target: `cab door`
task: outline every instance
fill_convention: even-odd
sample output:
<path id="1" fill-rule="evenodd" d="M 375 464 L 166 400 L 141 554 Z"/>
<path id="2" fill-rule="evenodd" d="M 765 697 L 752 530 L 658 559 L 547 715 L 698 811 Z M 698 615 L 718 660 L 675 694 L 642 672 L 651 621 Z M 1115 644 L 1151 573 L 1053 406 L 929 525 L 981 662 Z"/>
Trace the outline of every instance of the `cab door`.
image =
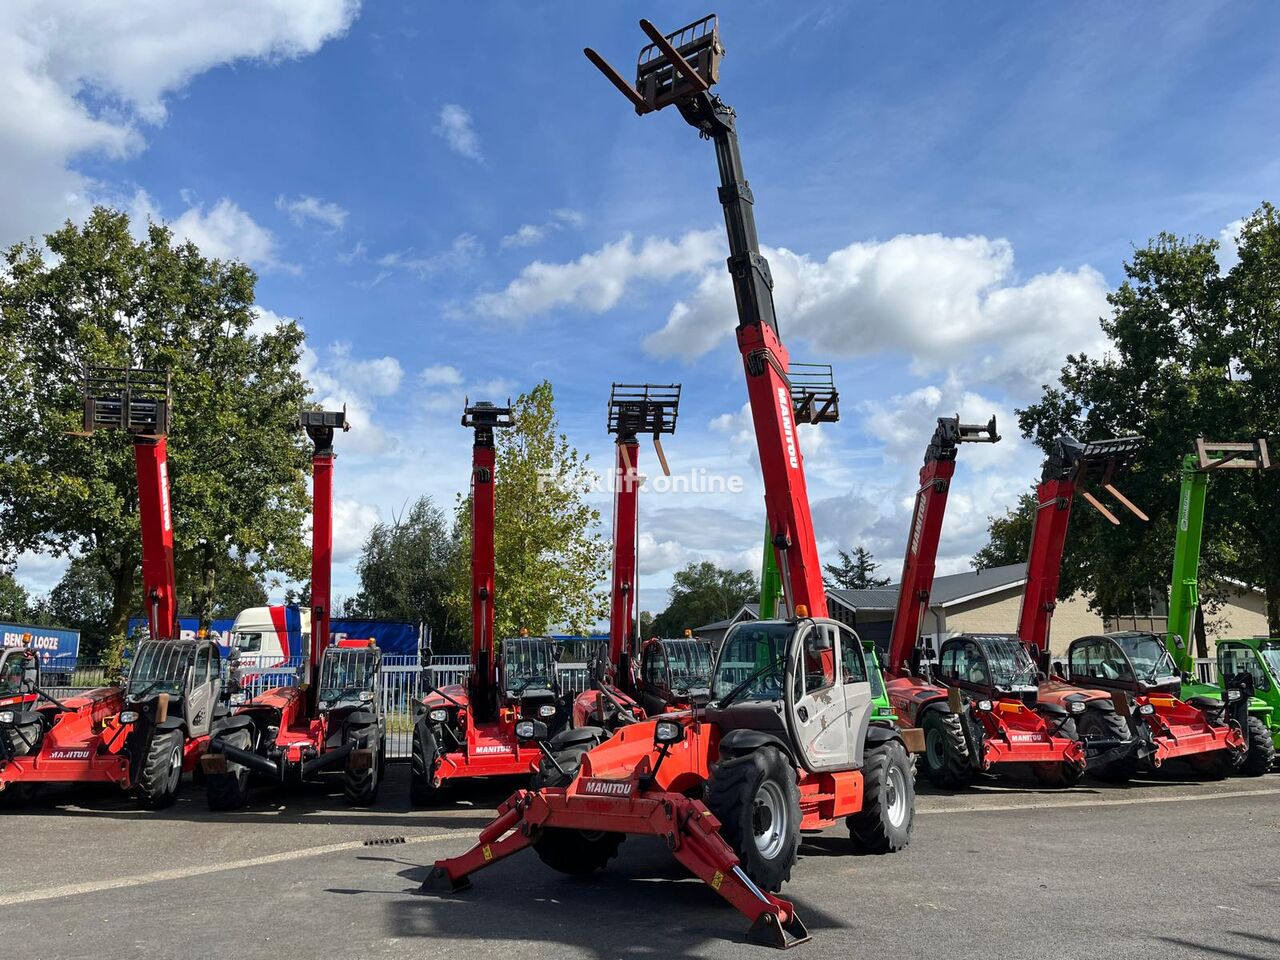
<path id="1" fill-rule="evenodd" d="M 661 643 L 650 643 L 643 648 L 641 670 L 641 704 L 647 715 L 653 716 L 664 712 L 669 701 L 670 693 L 670 672 L 664 648 Z"/>
<path id="2" fill-rule="evenodd" d="M 198 646 L 191 672 L 191 679 L 184 709 L 186 723 L 192 737 L 197 737 L 208 733 L 211 727 L 213 710 L 221 690 L 220 659 L 216 647 L 211 643 L 205 642 Z"/>
<path id="3" fill-rule="evenodd" d="M 869 670 L 859 638 L 850 628 L 840 623 L 837 627 L 841 667 L 841 682 L 844 690 L 845 704 L 845 724 L 851 763 L 860 767 L 863 762 L 863 749 L 873 709 L 873 692 Z"/>
<path id="4" fill-rule="evenodd" d="M 849 740 L 846 693 L 842 678 L 838 631 L 835 623 L 819 622 L 802 623 L 792 641 L 784 687 L 784 701 L 787 720 L 799 758 L 806 769 L 813 771 L 848 769 L 854 762 Z"/>

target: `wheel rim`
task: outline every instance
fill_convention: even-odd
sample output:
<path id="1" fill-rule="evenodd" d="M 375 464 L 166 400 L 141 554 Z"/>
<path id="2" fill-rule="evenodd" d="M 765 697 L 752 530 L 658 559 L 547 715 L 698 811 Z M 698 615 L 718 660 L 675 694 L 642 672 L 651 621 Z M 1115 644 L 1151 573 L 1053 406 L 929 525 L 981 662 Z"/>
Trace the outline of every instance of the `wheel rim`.
<path id="1" fill-rule="evenodd" d="M 944 764 L 942 738 L 940 733 L 936 729 L 932 728 L 926 732 L 926 759 L 931 769 L 940 769 Z"/>
<path id="2" fill-rule="evenodd" d="M 176 792 L 180 781 L 182 770 L 182 746 L 179 742 L 174 748 L 170 757 L 170 766 L 168 782 L 168 793 Z"/>
<path id="3" fill-rule="evenodd" d="M 904 776 L 902 770 L 897 765 L 890 765 L 884 786 L 885 794 L 885 806 L 889 823 L 895 827 L 900 827 L 905 821 L 907 813 L 907 795 Z"/>
<path id="4" fill-rule="evenodd" d="M 778 856 L 785 844 L 788 831 L 788 814 L 786 800 L 780 786 L 771 780 L 761 784 L 754 801 L 752 815 L 754 840 L 758 851 L 763 858 L 771 860 Z"/>

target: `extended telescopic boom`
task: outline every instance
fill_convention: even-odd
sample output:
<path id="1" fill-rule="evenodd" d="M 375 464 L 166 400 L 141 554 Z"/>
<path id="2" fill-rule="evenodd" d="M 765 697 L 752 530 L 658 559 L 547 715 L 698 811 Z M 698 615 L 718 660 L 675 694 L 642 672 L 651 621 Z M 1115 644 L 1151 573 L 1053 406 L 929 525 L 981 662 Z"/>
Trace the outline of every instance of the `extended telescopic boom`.
<path id="1" fill-rule="evenodd" d="M 312 616 L 308 677 L 313 691 L 318 683 L 321 658 L 330 638 L 332 542 L 333 533 L 332 510 L 333 473 L 335 455 L 333 443 L 335 430 L 346 431 L 350 429 L 344 406 L 342 411 L 302 411 L 299 422 L 313 443 L 313 517 L 310 597 Z M 313 717 L 316 704 L 314 694 L 309 699 Z"/>

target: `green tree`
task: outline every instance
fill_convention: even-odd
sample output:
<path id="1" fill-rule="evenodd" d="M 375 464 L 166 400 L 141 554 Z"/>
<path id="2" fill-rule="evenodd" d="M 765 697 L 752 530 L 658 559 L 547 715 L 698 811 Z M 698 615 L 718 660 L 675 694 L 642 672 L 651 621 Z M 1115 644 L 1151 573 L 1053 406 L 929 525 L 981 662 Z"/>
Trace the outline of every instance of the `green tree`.
<path id="1" fill-rule="evenodd" d="M 652 634 L 661 637 L 678 637 L 683 635 L 683 631 L 731 617 L 745 604 L 758 599 L 760 587 L 756 576 L 749 572 L 724 569 L 708 561 L 692 562 L 675 574 L 669 592 L 670 601 L 668 607 L 653 620 Z"/>
<path id="2" fill-rule="evenodd" d="M 1104 357 L 1069 356 L 1058 386 L 1046 386 L 1041 400 L 1018 412 L 1021 431 L 1047 451 L 1056 436 L 1066 433 L 1087 440 L 1126 434 L 1142 434 L 1146 446 L 1133 470 L 1117 485 L 1152 518 L 1150 525 L 1127 521 L 1116 528 L 1079 503 L 1067 547 L 1070 576 L 1063 576 L 1062 596 L 1077 588 L 1089 590 L 1102 614 L 1113 614 L 1126 608 L 1137 595 L 1167 595 L 1176 521 L 1180 461 L 1198 435 L 1221 441 L 1274 435 L 1280 403 L 1280 214 L 1267 203 L 1245 221 L 1239 238 L 1238 261 L 1224 274 L 1215 241 L 1161 234 L 1125 264 L 1126 281 L 1108 297 L 1113 313 L 1101 323 L 1112 344 Z M 1270 631 L 1280 635 L 1280 550 L 1280 484 L 1268 473 L 1222 471 L 1214 476 L 1201 567 L 1201 591 L 1210 606 L 1220 601 L 1230 581 L 1265 590 Z"/>
<path id="3" fill-rule="evenodd" d="M 460 648 L 464 644 L 463 623 L 454 617 L 446 599 L 449 590 L 455 545 L 446 516 L 427 495 L 414 502 L 406 516 L 391 523 L 378 523 L 372 528 L 363 545 L 358 566 L 360 585 L 359 593 L 348 601 L 345 611 L 352 616 L 426 622 L 430 627 L 434 645 L 441 650 Z"/>
<path id="4" fill-rule="evenodd" d="M 14 577 L 10 571 L 0 569 L 0 620 L 24 622 L 30 617 L 30 599 L 26 590 Z"/>
<path id="5" fill-rule="evenodd" d="M 835 564 L 824 564 L 824 584 L 829 589 L 833 588 L 851 590 L 867 589 L 887 586 L 890 582 L 889 577 L 878 577 L 874 575 L 880 564 L 875 561 L 871 553 L 863 547 L 859 546 L 852 551 L 838 550 L 839 562 Z"/>
<path id="6" fill-rule="evenodd" d="M 114 582 L 110 573 L 87 557 L 76 557 L 71 562 L 62 577 L 41 604 L 44 621 L 50 624 L 80 631 L 82 655 L 92 657 L 101 655 L 112 633 L 110 620 L 112 611 Z M 139 590 L 133 598 L 133 606 L 141 607 L 141 595 Z"/>
<path id="7" fill-rule="evenodd" d="M 1001 516 L 988 516 L 988 543 L 974 555 L 973 562 L 975 569 L 982 570 L 1017 563 L 1023 563 L 1027 560 L 1033 523 L 1036 511 L 1036 499 L 1034 494 L 1028 493 L 1020 495 L 1016 506 Z"/>
<path id="8" fill-rule="evenodd" d="M 114 432 L 69 436 L 80 424 L 82 366 L 144 366 L 172 372 L 173 396 L 169 470 L 178 567 L 183 576 L 198 578 L 196 610 L 206 623 L 213 612 L 218 568 L 234 553 L 251 558 L 254 569 L 304 576 L 306 553 L 301 534 L 306 504 L 306 449 L 294 425 L 307 388 L 296 368 L 302 345 L 302 332 L 291 322 L 261 335 L 251 332 L 255 274 L 242 264 L 206 259 L 192 243 L 175 244 L 168 228 L 149 223 L 144 240 L 132 237 L 127 215 L 98 207 L 81 227 L 69 222 L 44 241 L 18 244 L 5 251 L 0 291 L 0 377 L 11 389 L 0 409 L 0 556 L 30 549 L 81 556 L 111 577 L 110 634 L 122 635 L 137 591 L 140 560 L 136 484 L 128 439 Z"/>
<path id="9" fill-rule="evenodd" d="M 578 452 L 559 429 L 552 385 L 545 380 L 517 399 L 513 408 L 513 428 L 497 430 L 495 475 L 496 489 L 495 544 L 495 637 L 515 636 L 522 627 L 536 635 L 562 625 L 572 632 L 586 632 L 607 613 L 607 593 L 602 586 L 608 570 L 608 544 L 595 532 L 600 514 L 585 501 L 583 478 L 590 458 Z M 470 556 L 471 510 L 469 496 L 459 498 L 453 530 L 460 548 L 454 552 L 447 601 L 451 622 L 462 624 L 464 634 L 470 629 Z"/>

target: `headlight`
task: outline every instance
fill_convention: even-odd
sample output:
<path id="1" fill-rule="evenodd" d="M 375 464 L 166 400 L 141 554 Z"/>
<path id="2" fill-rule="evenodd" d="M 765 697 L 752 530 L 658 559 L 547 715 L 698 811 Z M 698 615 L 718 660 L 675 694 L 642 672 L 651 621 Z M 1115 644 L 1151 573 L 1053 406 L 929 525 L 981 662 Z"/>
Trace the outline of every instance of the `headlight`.
<path id="1" fill-rule="evenodd" d="M 1086 701 L 1077 700 L 1070 702 L 1069 707 L 1071 713 L 1076 714 L 1084 712 L 1087 706 Z"/>
<path id="2" fill-rule="evenodd" d="M 533 739 L 534 729 L 534 722 L 526 720 L 518 722 L 515 727 L 515 732 L 518 739 L 525 740 Z"/>
<path id="3" fill-rule="evenodd" d="M 556 708 L 554 704 L 544 704 L 539 706 L 538 711 L 539 718 L 549 718 L 555 715 L 556 711 Z"/>
<path id="4" fill-rule="evenodd" d="M 428 715 L 430 720 L 437 723 L 444 722 L 448 719 L 448 711 L 444 708 L 437 708 L 429 711 Z"/>
<path id="5" fill-rule="evenodd" d="M 359 700 L 365 703 L 369 703 L 373 701 L 374 697 L 373 691 L 368 690 L 360 691 Z"/>
<path id="6" fill-rule="evenodd" d="M 669 745 L 679 742 L 684 739 L 684 728 L 682 724 L 672 721 L 660 721 L 655 724 L 654 733 L 654 742 L 658 745 Z"/>
<path id="7" fill-rule="evenodd" d="M 1235 701 L 1241 699 L 1242 695 L 1242 691 L 1239 689 L 1233 688 L 1228 690 L 1227 691 L 1227 697 L 1229 701 Z"/>
<path id="8" fill-rule="evenodd" d="M 1139 705 L 1139 713 L 1142 715 L 1150 715 L 1154 714 L 1155 710 L 1154 706 L 1149 703 Z"/>
<path id="9" fill-rule="evenodd" d="M 0 711 L 0 724 L 4 724 L 6 725 L 14 723 L 16 716 L 15 712 L 10 710 L 6 710 L 4 711 Z"/>
<path id="10" fill-rule="evenodd" d="M 987 699 L 977 701 L 977 710 L 985 712 L 990 712 L 993 707 L 992 700 Z"/>
<path id="11" fill-rule="evenodd" d="M 229 695 L 229 703 L 233 705 L 237 705 L 245 703 L 247 699 L 246 693 L 240 692 Z"/>
<path id="12" fill-rule="evenodd" d="M 138 712 L 133 710 L 128 710 L 120 712 L 119 719 L 122 724 L 130 724 L 135 723 L 139 720 L 140 716 Z"/>

